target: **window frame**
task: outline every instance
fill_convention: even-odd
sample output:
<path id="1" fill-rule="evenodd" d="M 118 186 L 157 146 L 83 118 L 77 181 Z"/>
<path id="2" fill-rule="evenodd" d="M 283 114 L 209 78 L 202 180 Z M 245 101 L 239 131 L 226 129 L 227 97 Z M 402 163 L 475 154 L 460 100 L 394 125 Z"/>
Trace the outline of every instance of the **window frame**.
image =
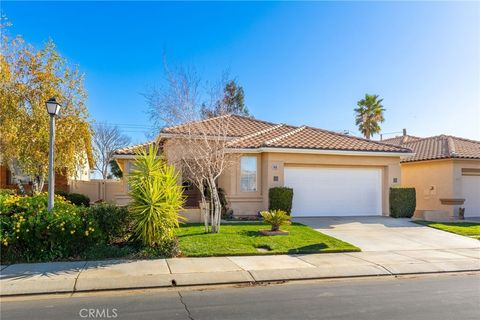
<path id="1" fill-rule="evenodd" d="M 248 156 L 242 156 L 240 157 L 239 174 L 239 181 L 240 187 L 239 185 L 240 192 L 245 193 L 254 193 L 258 192 L 258 157 L 256 156 L 250 156 L 246 155 Z M 242 184 L 242 159 L 244 159 L 245 158 L 253 158 L 255 163 L 255 181 L 254 188 L 251 190 L 244 190 Z"/>

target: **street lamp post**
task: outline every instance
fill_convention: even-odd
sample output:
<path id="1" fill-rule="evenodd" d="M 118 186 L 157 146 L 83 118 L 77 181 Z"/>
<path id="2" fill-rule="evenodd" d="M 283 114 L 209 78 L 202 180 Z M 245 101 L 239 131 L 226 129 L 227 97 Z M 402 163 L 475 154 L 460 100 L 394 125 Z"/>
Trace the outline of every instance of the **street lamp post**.
<path id="1" fill-rule="evenodd" d="M 54 182 L 55 184 L 54 177 L 54 150 L 55 128 L 55 116 L 58 115 L 61 106 L 54 97 L 46 101 L 46 105 L 47 111 L 50 116 L 50 129 L 49 152 L 49 164 L 48 187 L 48 211 L 52 210 L 54 206 Z"/>

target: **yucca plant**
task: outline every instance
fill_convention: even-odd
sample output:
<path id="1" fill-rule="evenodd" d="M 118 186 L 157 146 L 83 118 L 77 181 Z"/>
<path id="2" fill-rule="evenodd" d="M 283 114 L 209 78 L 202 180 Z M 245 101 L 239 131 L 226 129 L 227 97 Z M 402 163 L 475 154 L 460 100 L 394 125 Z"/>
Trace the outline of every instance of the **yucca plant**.
<path id="1" fill-rule="evenodd" d="M 271 225 L 271 231 L 278 231 L 280 230 L 280 226 L 290 224 L 290 220 L 291 218 L 285 211 L 281 210 L 272 210 L 268 211 L 262 211 L 261 214 L 265 222 Z"/>
<path id="2" fill-rule="evenodd" d="M 134 167 L 129 176 L 130 194 L 132 201 L 129 207 L 133 222 L 133 232 L 145 244 L 151 246 L 160 245 L 163 243 L 171 241 L 175 238 L 175 230 L 179 225 L 179 220 L 185 219 L 178 215 L 184 204 L 184 199 L 182 187 L 178 183 L 178 175 L 173 166 L 167 164 L 165 159 L 158 155 L 158 148 L 155 146 L 150 146 L 148 151 L 141 149 L 137 154 L 136 160 L 134 163 Z"/>

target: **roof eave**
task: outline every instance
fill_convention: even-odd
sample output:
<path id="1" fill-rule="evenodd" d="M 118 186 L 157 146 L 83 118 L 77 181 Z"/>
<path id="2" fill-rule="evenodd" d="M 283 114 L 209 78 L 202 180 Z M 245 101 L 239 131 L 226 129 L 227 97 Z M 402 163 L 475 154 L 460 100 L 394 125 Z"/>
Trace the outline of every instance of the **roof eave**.
<path id="1" fill-rule="evenodd" d="M 138 156 L 134 154 L 114 154 L 112 158 L 115 160 L 126 159 L 134 159 Z"/>
<path id="2" fill-rule="evenodd" d="M 433 161 L 452 160 L 463 160 L 480 161 L 480 158 L 476 157 L 462 157 L 458 156 L 454 157 L 447 156 L 445 157 L 426 158 L 422 159 L 416 159 L 408 160 L 410 159 L 401 160 L 401 163 L 407 163 L 422 162 Z"/>

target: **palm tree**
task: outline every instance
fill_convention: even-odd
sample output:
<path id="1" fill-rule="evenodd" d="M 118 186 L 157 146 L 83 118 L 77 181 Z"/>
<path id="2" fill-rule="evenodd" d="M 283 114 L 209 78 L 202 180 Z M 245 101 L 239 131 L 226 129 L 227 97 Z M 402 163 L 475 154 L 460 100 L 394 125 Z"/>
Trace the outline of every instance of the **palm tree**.
<path id="1" fill-rule="evenodd" d="M 360 132 L 364 135 L 366 139 L 370 139 L 373 134 L 379 133 L 381 129 L 379 124 L 385 121 L 383 114 L 385 110 L 382 104 L 383 99 L 377 99 L 380 97 L 377 95 L 372 95 L 366 94 L 364 99 L 359 100 L 357 103 L 358 107 L 353 110 L 356 112 L 356 117 L 355 122 L 358 127 Z"/>

